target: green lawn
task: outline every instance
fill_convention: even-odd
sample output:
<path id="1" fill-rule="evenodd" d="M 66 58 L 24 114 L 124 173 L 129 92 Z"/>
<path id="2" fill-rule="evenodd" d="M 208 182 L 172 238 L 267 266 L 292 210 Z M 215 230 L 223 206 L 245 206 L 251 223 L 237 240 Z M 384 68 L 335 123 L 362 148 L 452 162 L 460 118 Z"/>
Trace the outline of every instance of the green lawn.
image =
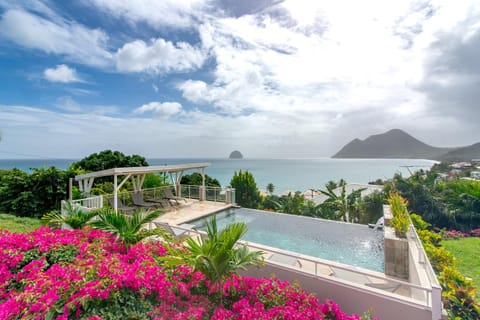
<path id="1" fill-rule="evenodd" d="M 32 218 L 17 217 L 13 215 L 0 213 L 0 229 L 8 229 L 9 231 L 18 233 L 27 232 L 31 231 L 41 226 L 42 222 L 40 219 Z"/>
<path id="2" fill-rule="evenodd" d="M 468 237 L 470 238 L 465 238 L 449 240 L 444 240 L 441 242 L 444 247 L 451 252 L 457 260 L 457 266 L 460 272 L 467 277 L 472 278 L 474 282 L 477 289 L 476 295 L 478 299 L 480 296 L 480 237 Z"/>

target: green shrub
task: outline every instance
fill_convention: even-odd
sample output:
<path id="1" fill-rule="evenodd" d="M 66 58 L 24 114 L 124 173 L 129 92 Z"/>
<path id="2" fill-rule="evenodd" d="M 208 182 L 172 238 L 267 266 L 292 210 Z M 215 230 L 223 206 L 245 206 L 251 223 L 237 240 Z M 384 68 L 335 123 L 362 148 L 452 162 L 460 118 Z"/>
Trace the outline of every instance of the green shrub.
<path id="1" fill-rule="evenodd" d="M 429 243 L 424 243 L 424 247 L 427 254 L 434 270 L 438 273 L 442 271 L 447 267 L 454 267 L 454 261 L 452 253 L 448 251 L 441 247 L 437 247 Z"/>
<path id="2" fill-rule="evenodd" d="M 428 243 L 436 247 L 440 247 L 440 243 L 442 239 L 442 237 L 440 234 L 427 230 L 417 230 L 417 233 L 419 237 L 423 243 Z"/>
<path id="3" fill-rule="evenodd" d="M 395 230 L 397 236 L 401 237 L 406 238 L 406 234 L 411 222 L 409 214 L 408 215 L 407 204 L 408 202 L 396 192 L 391 192 L 388 199 L 388 202 L 390 206 L 393 217 L 390 222 L 390 224 Z"/>
<path id="4" fill-rule="evenodd" d="M 424 230 L 431 226 L 428 222 L 424 221 L 422 217 L 421 216 L 414 213 L 411 213 L 410 216 L 411 220 L 417 231 Z"/>
<path id="5" fill-rule="evenodd" d="M 449 267 L 445 267 L 438 278 L 443 290 L 442 296 L 445 307 L 447 308 L 450 319 L 455 319 L 470 320 L 479 319 L 480 315 L 480 306 L 475 301 L 475 288 L 472 281 L 467 279 L 453 266 Z"/>
<path id="6" fill-rule="evenodd" d="M 398 214 L 392 218 L 390 222 L 390 224 L 395 230 L 397 236 L 404 238 L 406 238 L 406 234 L 407 234 L 410 223 L 410 220 L 407 215 L 403 214 Z"/>

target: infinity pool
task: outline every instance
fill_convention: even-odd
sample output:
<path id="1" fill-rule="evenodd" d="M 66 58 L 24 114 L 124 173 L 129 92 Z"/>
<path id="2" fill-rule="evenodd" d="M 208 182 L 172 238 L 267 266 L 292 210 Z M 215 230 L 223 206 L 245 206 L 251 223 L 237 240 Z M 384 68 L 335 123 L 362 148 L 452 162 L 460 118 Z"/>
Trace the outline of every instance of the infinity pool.
<path id="1" fill-rule="evenodd" d="M 264 211 L 241 208 L 236 208 L 221 212 L 216 214 L 219 230 L 234 222 L 243 222 L 247 224 L 249 230 L 242 239 L 248 241 L 324 259 L 381 272 L 384 270 L 383 232 L 371 229 L 365 225 L 348 223 L 276 213 L 271 213 Z M 207 217 L 190 222 L 200 230 L 206 230 L 206 223 L 211 217 Z"/>

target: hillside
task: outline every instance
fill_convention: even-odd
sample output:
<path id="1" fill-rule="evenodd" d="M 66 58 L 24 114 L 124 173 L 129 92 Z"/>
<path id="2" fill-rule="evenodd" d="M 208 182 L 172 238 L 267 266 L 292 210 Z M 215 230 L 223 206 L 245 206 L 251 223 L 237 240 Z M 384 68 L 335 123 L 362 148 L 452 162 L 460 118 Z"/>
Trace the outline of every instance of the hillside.
<path id="1" fill-rule="evenodd" d="M 440 157 L 439 156 L 438 160 L 445 161 L 468 161 L 474 159 L 480 159 L 480 143 L 477 143 L 470 146 L 458 148 L 444 154 Z"/>
<path id="2" fill-rule="evenodd" d="M 431 146 L 420 141 L 400 129 L 394 129 L 382 134 L 373 135 L 364 140 L 354 139 L 333 156 L 333 158 L 407 158 L 430 159 L 440 159 L 445 155 L 458 150 L 454 148 L 440 148 Z"/>

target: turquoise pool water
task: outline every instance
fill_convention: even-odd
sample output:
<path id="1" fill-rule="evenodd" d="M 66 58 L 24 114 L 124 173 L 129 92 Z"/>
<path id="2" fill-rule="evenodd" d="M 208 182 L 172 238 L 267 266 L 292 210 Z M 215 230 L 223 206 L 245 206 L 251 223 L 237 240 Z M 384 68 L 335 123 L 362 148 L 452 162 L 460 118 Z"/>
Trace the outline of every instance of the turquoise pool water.
<path id="1" fill-rule="evenodd" d="M 384 272 L 383 232 L 371 229 L 365 225 L 344 223 L 326 220 L 274 213 L 250 209 L 240 208 L 238 209 L 231 209 L 217 214 L 217 224 L 220 229 L 233 222 L 245 222 L 248 227 L 248 231 L 243 240 L 249 241 L 320 258 L 377 271 Z M 209 217 L 189 222 L 195 225 L 197 229 L 206 230 L 205 224 Z"/>

